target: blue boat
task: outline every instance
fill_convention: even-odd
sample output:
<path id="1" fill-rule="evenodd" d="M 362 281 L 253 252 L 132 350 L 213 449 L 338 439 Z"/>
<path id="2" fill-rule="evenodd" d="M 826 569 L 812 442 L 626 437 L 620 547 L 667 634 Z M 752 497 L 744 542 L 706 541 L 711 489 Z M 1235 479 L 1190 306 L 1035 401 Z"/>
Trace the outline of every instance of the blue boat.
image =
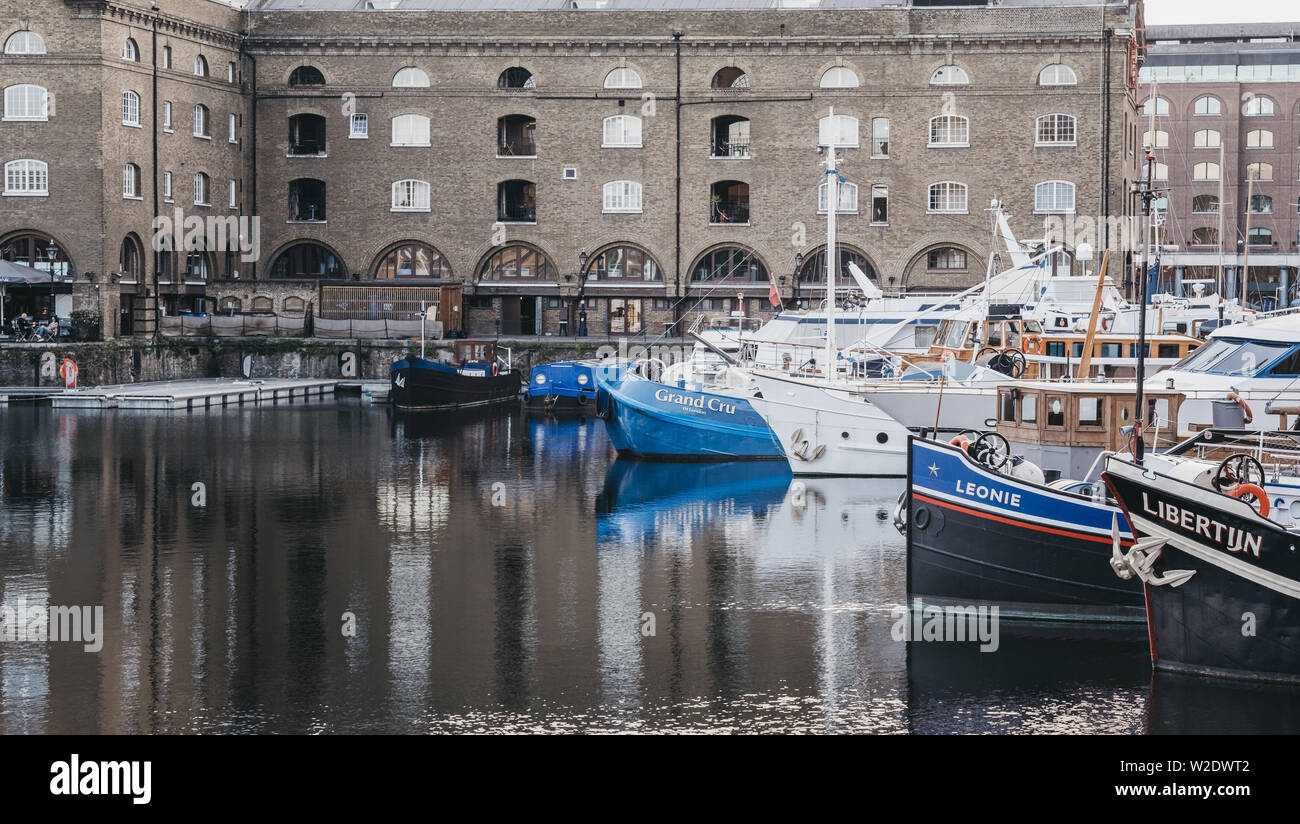
<path id="1" fill-rule="evenodd" d="M 649 380 L 638 375 L 624 363 L 595 368 L 597 384 L 597 414 L 604 418 L 610 439 L 620 456 L 683 461 L 786 460 L 775 434 L 745 397 L 711 392 L 687 387 L 684 381 L 672 385 Z"/>
<path id="2" fill-rule="evenodd" d="M 596 383 L 593 371 L 594 361 L 572 361 L 539 365 L 532 369 L 525 393 L 525 405 L 528 410 L 552 414 L 570 413 L 587 414 L 594 412 L 596 393 Z"/>

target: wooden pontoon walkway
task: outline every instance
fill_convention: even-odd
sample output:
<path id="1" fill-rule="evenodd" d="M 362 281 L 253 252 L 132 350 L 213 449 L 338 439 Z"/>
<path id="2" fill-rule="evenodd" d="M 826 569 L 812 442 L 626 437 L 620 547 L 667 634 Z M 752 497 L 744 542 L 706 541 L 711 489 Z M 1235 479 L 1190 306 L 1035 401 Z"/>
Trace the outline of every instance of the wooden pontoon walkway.
<path id="1" fill-rule="evenodd" d="M 338 381 L 333 379 L 250 379 L 208 378 L 149 382 L 69 389 L 58 387 L 0 387 L 0 404 L 20 402 L 46 402 L 57 408 L 145 409 L 160 410 L 195 409 L 282 402 L 334 395 Z"/>

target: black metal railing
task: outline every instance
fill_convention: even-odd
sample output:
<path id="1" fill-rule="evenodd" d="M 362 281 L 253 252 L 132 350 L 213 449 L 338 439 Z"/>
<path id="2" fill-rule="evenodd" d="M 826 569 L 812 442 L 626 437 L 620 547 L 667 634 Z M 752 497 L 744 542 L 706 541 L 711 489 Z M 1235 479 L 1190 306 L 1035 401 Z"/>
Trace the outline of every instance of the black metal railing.
<path id="1" fill-rule="evenodd" d="M 712 203 L 710 223 L 748 223 L 750 218 L 749 209 L 749 199 L 726 199 Z"/>

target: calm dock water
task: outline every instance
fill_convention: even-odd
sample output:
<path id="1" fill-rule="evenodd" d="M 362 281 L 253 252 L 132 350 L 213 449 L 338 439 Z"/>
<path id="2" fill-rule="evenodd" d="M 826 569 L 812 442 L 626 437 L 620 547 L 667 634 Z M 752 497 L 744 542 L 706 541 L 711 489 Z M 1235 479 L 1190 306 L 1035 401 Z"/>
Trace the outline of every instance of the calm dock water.
<path id="1" fill-rule="evenodd" d="M 342 400 L 188 413 L 103 412 L 19 406 L 0 409 L 0 603 L 103 606 L 103 649 L 86 653 L 80 644 L 0 641 L 0 733 L 149 732 L 544 731 L 1077 732 L 1294 731 L 1300 728 L 1296 690 L 1151 675 L 1141 634 L 1003 627 L 999 651 L 985 654 L 968 645 L 895 641 L 891 610 L 905 601 L 904 543 L 890 522 L 902 481 L 792 479 L 774 464 L 700 466 L 616 462 L 599 422 L 533 420 L 514 410 L 405 418 L 386 407 Z"/>

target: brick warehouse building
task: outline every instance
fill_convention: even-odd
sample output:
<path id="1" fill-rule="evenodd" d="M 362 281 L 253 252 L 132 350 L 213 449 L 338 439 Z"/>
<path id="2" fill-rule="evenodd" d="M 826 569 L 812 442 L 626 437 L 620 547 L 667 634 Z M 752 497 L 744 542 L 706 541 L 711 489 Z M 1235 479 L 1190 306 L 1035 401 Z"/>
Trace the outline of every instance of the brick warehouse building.
<path id="1" fill-rule="evenodd" d="M 463 282 L 471 333 L 576 334 L 583 303 L 589 334 L 656 334 L 698 311 L 765 313 L 772 280 L 785 301 L 815 302 L 824 292 L 824 200 L 818 142 L 836 141 L 846 188 L 839 205 L 843 263 L 854 260 L 887 290 L 954 290 L 982 279 L 991 242 L 986 206 L 995 196 L 1006 204 L 1021 237 L 1042 237 L 1044 217 L 1126 215 L 1134 209 L 1129 185 L 1136 175 L 1136 57 L 1141 51 L 1141 3 L 1073 5 L 1037 0 L 940 7 L 863 0 L 721 3 L 656 0 L 468 2 L 446 0 L 256 0 L 242 11 L 212 0 L 165 0 L 150 6 L 103 0 L 26 0 L 5 31 L 0 81 L 19 116 L 0 123 L 0 149 L 7 171 L 0 226 L 5 258 L 35 263 L 53 238 L 74 308 L 100 308 L 109 334 L 150 332 L 156 312 L 198 310 L 405 318 L 444 283 Z M 249 263 L 208 237 L 204 248 L 151 252 L 152 219 L 179 206 L 186 216 L 257 216 L 260 255 Z M 31 86 L 47 89 L 59 105 L 47 118 L 31 117 Z M 102 197 L 85 197 L 86 180 L 102 181 Z M 138 127 L 127 91 L 139 94 Z"/>
<path id="2" fill-rule="evenodd" d="M 1300 259 L 1300 23 L 1269 24 L 1152 27 L 1148 32 L 1149 53 L 1140 74 L 1144 142 L 1153 143 L 1158 163 L 1157 184 L 1167 188 L 1169 205 L 1162 241 L 1178 248 L 1162 257 L 1163 289 L 1179 291 L 1187 280 L 1214 281 L 1235 296 L 1245 291 L 1253 303 L 1291 305 L 1300 299 L 1296 274 Z M 1154 139 L 1150 134 L 1151 114 L 1155 116 Z"/>

